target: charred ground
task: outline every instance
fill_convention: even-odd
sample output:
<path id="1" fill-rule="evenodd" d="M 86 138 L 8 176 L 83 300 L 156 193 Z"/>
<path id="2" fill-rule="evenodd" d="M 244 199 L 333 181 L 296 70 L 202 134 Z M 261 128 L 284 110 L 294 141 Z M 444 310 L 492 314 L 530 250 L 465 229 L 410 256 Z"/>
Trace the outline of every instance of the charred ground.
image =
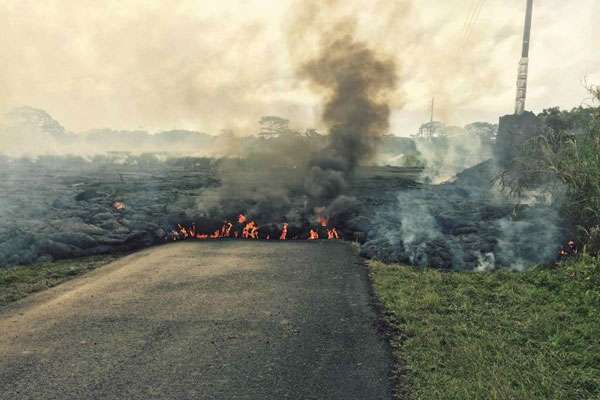
<path id="1" fill-rule="evenodd" d="M 177 224 L 196 224 L 198 228 L 208 233 L 221 226 L 224 220 L 233 218 L 237 215 L 211 215 L 197 201 L 221 186 L 222 172 L 218 173 L 219 161 L 202 158 L 181 158 L 168 161 L 159 161 L 154 158 L 122 155 L 118 157 L 96 157 L 91 161 L 76 157 L 40 157 L 35 160 L 25 159 L 3 159 L 0 175 L 0 189 L 2 193 L 0 232 L 0 262 L 3 266 L 45 260 L 68 258 L 140 248 L 165 242 Z M 355 219 L 384 202 L 384 197 L 392 198 L 398 190 L 419 185 L 415 181 L 418 170 L 407 168 L 381 167 L 360 168 L 352 180 L 350 192 L 357 195 L 361 205 L 346 216 Z M 270 221 L 262 221 L 256 202 L 250 202 L 236 209 L 236 213 L 249 213 L 261 225 Z M 259 166 L 248 164 L 237 178 L 247 183 L 262 176 L 251 172 Z M 304 198 L 300 195 L 295 199 L 292 192 L 292 204 L 285 207 L 302 209 Z M 281 205 L 272 204 L 268 214 L 274 214 Z M 343 225 L 344 236 L 350 238 L 350 228 Z M 284 223 L 287 219 L 282 211 L 279 222 Z M 304 226 L 294 226 L 299 235 Z M 310 226 L 312 222 L 308 219 L 301 223 Z M 119 210 L 119 201 L 126 206 Z M 353 223 L 361 224 L 360 218 Z M 346 217 L 342 212 L 338 218 Z"/>
<path id="2" fill-rule="evenodd" d="M 289 225 L 288 239 L 305 240 L 311 228 L 324 235 L 301 185 L 294 189 L 293 180 L 303 181 L 292 166 L 275 168 L 265 162 L 239 159 L 180 158 L 162 161 L 150 156 L 127 156 L 122 154 L 85 159 L 78 157 L 40 157 L 35 160 L 21 159 L 4 159 L 0 182 L 2 193 L 0 232 L 0 259 L 3 266 L 132 250 L 171 241 L 178 226 L 196 226 L 198 232 L 210 234 L 221 227 L 225 221 L 235 222 L 240 212 L 255 221 L 260 229 L 260 239 L 278 239 L 284 223 Z M 390 262 L 402 262 L 448 269 L 474 269 L 543 261 L 554 256 L 559 249 L 550 248 L 544 255 L 534 249 L 536 241 L 561 243 L 555 239 L 560 236 L 548 219 L 552 214 L 547 208 L 523 207 L 515 223 L 514 205 L 496 194 L 492 187 L 493 163 L 484 163 L 459 175 L 455 181 L 440 185 L 429 185 L 420 182 L 422 170 L 418 168 L 384 167 L 359 167 L 348 181 L 345 194 L 332 201 L 326 210 L 331 217 L 327 223 L 339 231 L 342 239 L 360 242 L 363 256 Z M 292 187 L 283 195 L 270 191 L 270 187 L 280 187 L 283 181 Z M 263 167 L 276 171 L 266 175 L 262 171 Z M 224 192 L 224 182 L 231 186 Z"/>

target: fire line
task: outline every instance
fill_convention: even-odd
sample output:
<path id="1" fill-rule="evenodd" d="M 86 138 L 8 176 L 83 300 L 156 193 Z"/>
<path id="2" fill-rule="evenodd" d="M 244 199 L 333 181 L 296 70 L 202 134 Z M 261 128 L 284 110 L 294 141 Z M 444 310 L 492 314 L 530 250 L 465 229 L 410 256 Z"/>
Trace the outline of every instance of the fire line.
<path id="1" fill-rule="evenodd" d="M 240 214 L 237 219 L 237 224 L 227 221 L 218 229 L 211 233 L 201 233 L 194 222 L 191 226 L 186 226 L 179 224 L 172 231 L 168 238 L 174 241 L 194 239 L 199 240 L 231 239 L 252 240 L 271 240 L 273 231 L 267 232 L 261 236 L 261 231 L 259 225 L 254 221 L 247 218 L 244 214 Z M 292 239 L 300 240 L 317 240 L 321 239 L 332 240 L 341 240 L 341 235 L 335 227 L 328 227 L 328 220 L 322 217 L 319 221 L 319 227 L 309 229 L 308 233 L 296 235 Z M 281 240 L 291 240 L 288 236 L 289 228 L 289 223 L 283 223 L 278 235 L 273 236 Z M 320 228 L 322 235 L 318 232 Z"/>

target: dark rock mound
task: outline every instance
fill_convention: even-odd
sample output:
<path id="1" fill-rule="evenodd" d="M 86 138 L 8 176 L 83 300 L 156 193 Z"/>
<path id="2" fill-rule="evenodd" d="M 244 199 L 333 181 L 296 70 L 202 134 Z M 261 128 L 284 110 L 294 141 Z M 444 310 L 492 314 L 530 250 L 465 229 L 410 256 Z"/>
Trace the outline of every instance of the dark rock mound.
<path id="1" fill-rule="evenodd" d="M 379 208 L 369 223 L 368 240 L 362 247 L 361 252 L 363 256 L 389 262 L 409 263 L 414 265 L 435 267 L 442 269 L 467 270 L 503 267 L 522 268 L 526 265 L 546 263 L 555 259 L 565 234 L 561 229 L 557 210 L 541 204 L 522 206 L 516 211 L 514 203 L 500 192 L 493 182 L 497 172 L 493 162 L 488 161 L 460 173 L 453 182 L 399 192 L 395 201 Z"/>

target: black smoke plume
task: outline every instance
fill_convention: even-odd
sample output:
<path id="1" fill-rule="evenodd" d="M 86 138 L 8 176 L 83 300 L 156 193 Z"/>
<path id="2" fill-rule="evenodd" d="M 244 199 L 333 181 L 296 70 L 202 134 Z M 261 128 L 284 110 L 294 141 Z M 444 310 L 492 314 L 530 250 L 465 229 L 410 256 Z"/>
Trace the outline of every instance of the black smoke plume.
<path id="1" fill-rule="evenodd" d="M 328 134 L 322 145 L 315 147 L 300 140 L 286 151 L 278 152 L 266 150 L 264 155 L 253 155 L 268 161 L 267 165 L 249 170 L 239 170 L 231 163 L 225 163 L 229 166 L 221 171 L 221 186 L 210 194 L 210 198 L 203 196 L 199 202 L 200 207 L 211 210 L 213 215 L 229 215 L 239 212 L 247 212 L 265 222 L 278 222 L 282 220 L 300 223 L 321 217 L 334 218 L 340 215 L 351 216 L 358 203 L 345 196 L 349 190 L 351 177 L 357 166 L 367 161 L 374 155 L 378 139 L 387 132 L 390 112 L 388 97 L 395 88 L 397 80 L 395 63 L 392 58 L 380 54 L 365 43 L 355 38 L 353 21 L 346 21 L 337 25 L 333 32 L 320 32 L 318 51 L 312 58 L 292 60 L 297 63 L 298 76 L 323 98 L 322 122 L 327 126 Z"/>
<path id="2" fill-rule="evenodd" d="M 390 58 L 378 54 L 365 43 L 355 40 L 352 29 L 353 24 L 348 23 L 349 28 L 345 29 L 339 25 L 333 36 L 324 35 L 321 40 L 321 46 L 317 57 L 303 64 L 299 71 L 300 77 L 308 81 L 313 88 L 324 96 L 325 101 L 322 118 L 329 131 L 329 144 L 321 151 L 313 156 L 305 182 L 306 193 L 315 201 L 330 200 L 342 194 L 347 186 L 347 180 L 361 162 L 369 160 L 374 154 L 378 139 L 388 131 L 390 110 L 387 102 L 388 96 L 395 88 L 397 80 L 395 62 Z"/>

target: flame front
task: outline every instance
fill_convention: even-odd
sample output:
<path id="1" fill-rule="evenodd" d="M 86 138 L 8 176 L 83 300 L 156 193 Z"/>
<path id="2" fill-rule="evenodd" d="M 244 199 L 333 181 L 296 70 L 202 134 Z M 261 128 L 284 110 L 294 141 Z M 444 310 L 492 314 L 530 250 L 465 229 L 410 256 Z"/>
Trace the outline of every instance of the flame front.
<path id="1" fill-rule="evenodd" d="M 225 221 L 221 228 L 209 233 L 204 233 L 193 224 L 189 226 L 178 224 L 169 236 L 169 239 L 176 240 L 196 239 L 200 240 L 219 239 L 224 239 L 228 238 L 235 239 L 258 240 L 271 240 L 272 237 L 281 240 L 286 240 L 290 239 L 289 232 L 290 227 L 288 223 L 282 223 L 280 232 L 277 230 L 274 232 L 273 228 L 265 228 L 266 232 L 261 237 L 261 230 L 256 221 L 250 219 L 243 214 L 239 214 L 237 218 L 237 224 L 227 221 Z M 291 239 L 298 239 L 317 240 L 319 239 L 338 240 L 342 238 L 335 227 L 331 228 L 327 226 L 327 220 L 323 218 L 319 218 L 319 226 L 314 228 L 310 228 L 307 233 L 293 234 Z"/>
<path id="2" fill-rule="evenodd" d="M 249 221 L 244 227 L 242 233 L 242 237 L 246 239 L 258 239 L 259 231 L 258 227 L 254 221 Z"/>
<path id="3" fill-rule="evenodd" d="M 289 224 L 285 223 L 283 225 L 282 231 L 280 236 L 280 240 L 285 240 L 287 239 L 288 225 Z"/>
<path id="4" fill-rule="evenodd" d="M 337 228 L 327 229 L 327 235 L 329 240 L 338 239 L 340 239 L 340 237 L 336 229 Z"/>

